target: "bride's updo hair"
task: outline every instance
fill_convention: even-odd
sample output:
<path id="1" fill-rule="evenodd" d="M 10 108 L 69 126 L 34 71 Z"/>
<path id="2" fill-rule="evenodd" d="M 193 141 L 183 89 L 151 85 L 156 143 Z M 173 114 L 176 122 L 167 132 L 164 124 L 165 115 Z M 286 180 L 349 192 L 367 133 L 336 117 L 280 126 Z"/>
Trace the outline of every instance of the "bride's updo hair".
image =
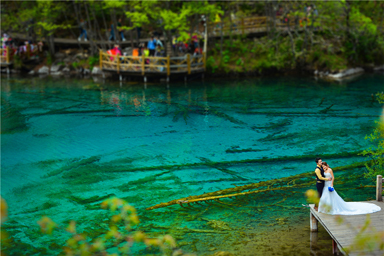
<path id="1" fill-rule="evenodd" d="M 322 161 L 322 164 L 328 167 L 330 166 L 324 161 L 323 163 Z"/>

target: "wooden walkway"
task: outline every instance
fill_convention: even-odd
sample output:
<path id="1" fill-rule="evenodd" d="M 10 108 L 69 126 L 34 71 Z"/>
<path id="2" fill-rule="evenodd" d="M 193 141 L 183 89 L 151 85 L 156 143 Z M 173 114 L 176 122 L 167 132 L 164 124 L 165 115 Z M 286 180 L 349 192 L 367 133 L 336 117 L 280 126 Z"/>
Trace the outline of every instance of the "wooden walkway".
<path id="1" fill-rule="evenodd" d="M 284 33 L 288 31 L 288 25 L 290 30 L 296 29 L 302 32 L 304 24 L 302 20 L 295 21 L 293 18 L 289 20 L 289 24 L 285 22 L 283 17 L 279 16 L 274 19 L 266 16 L 252 16 L 250 17 L 239 18 L 231 21 L 226 17 L 221 24 L 221 22 L 208 22 L 208 32 L 207 30 L 208 37 L 221 37 L 221 25 L 222 27 L 223 36 L 236 35 L 262 35 L 269 31 L 273 27 Z M 85 40 L 78 41 L 77 38 L 54 38 L 55 45 L 64 45 L 89 46 L 91 41 L 83 41 Z M 102 45 L 102 44 L 111 46 L 116 43 L 124 47 L 131 46 L 131 40 L 127 39 L 126 41 L 121 41 L 117 42 L 104 40 L 93 40 L 98 45 Z M 30 40 L 27 35 L 20 33 L 11 33 L 12 37 L 23 40 Z M 150 38 L 140 38 L 139 43 L 147 43 Z M 198 29 L 201 34 L 204 30 L 204 26 L 200 24 Z M 138 41 L 136 37 L 133 42 L 136 47 L 138 45 Z M 165 37 L 160 37 L 160 40 L 165 40 Z M 320 20 L 321 16 L 317 18 Z M 380 26 L 383 27 L 384 23 Z"/>
<path id="2" fill-rule="evenodd" d="M 355 242 L 355 238 L 361 228 L 364 224 L 367 219 L 367 215 L 337 215 L 342 217 L 343 221 L 342 223 L 339 223 L 338 219 L 335 215 L 331 215 L 317 212 L 314 208 L 314 205 L 311 205 L 310 210 L 311 215 L 322 225 L 332 238 L 337 245 L 340 251 L 346 254 L 343 250 L 343 248 L 348 248 Z M 370 214 L 370 225 L 367 229 L 363 234 L 369 235 L 375 232 L 384 232 L 384 203 L 376 201 L 363 202 L 366 203 L 373 203 L 381 207 L 381 210 L 382 211 Z M 371 253 L 367 251 L 352 251 L 349 255 L 357 255 L 361 254 L 366 255 L 371 255 L 384 256 L 384 250 L 377 250 Z"/>
<path id="3" fill-rule="evenodd" d="M 268 25 L 269 27 L 270 18 L 263 16 L 258 16 L 254 17 L 249 17 L 237 19 L 230 23 L 227 20 L 222 23 L 223 27 L 223 32 L 224 36 L 228 36 L 230 34 L 237 35 L 254 34 L 256 35 L 265 33 L 269 30 Z M 85 40 L 78 41 L 77 39 L 69 38 L 56 38 L 55 36 L 54 41 L 55 45 L 67 45 L 86 46 L 90 45 L 90 41 L 83 41 Z M 221 23 L 210 22 L 208 25 L 208 37 L 220 37 L 221 29 Z M 126 41 L 121 41 L 117 42 L 104 40 L 105 41 L 97 40 L 92 40 L 98 45 L 104 44 L 112 46 L 113 44 L 117 43 L 123 47 L 131 46 L 131 40 L 127 39 Z M 287 24 L 283 22 L 280 16 L 276 21 L 276 29 L 283 30 L 283 31 L 287 30 Z M 12 37 L 18 39 L 23 40 L 27 40 L 31 39 L 26 35 L 21 33 L 11 33 Z M 147 43 L 151 38 L 140 38 L 139 41 L 141 43 Z M 292 20 L 289 24 L 292 30 L 295 24 Z M 202 32 L 204 31 L 204 27 L 199 25 L 199 31 Z M 137 46 L 138 41 L 135 37 L 133 44 Z M 165 37 L 160 37 L 160 40 L 165 40 Z"/>
<path id="4" fill-rule="evenodd" d="M 367 214 L 357 215 L 332 215 L 320 213 L 314 209 L 314 204 L 310 204 L 310 218 L 311 232 L 315 232 L 319 229 L 317 226 L 319 222 L 329 234 L 333 241 L 333 249 L 334 255 L 338 250 L 345 255 L 355 256 L 356 255 L 361 255 L 384 256 L 384 249 L 380 249 L 378 248 L 373 251 L 369 251 L 368 249 L 361 251 L 351 251 L 348 255 L 344 249 L 349 248 L 356 243 L 356 237 L 364 225 L 367 220 Z M 372 203 L 381 207 L 381 211 L 370 214 L 370 223 L 367 229 L 366 229 L 360 234 L 363 236 L 367 235 L 367 236 L 379 233 L 384 234 L 384 204 L 382 194 L 382 186 L 383 180 L 381 174 L 377 178 L 376 200 L 363 202 L 361 203 Z M 317 237 L 311 235 L 311 245 L 317 241 L 312 241 L 313 237 Z M 339 220 L 341 216 L 342 221 Z M 384 239 L 382 235 L 380 236 Z"/>
<path id="5" fill-rule="evenodd" d="M 79 46 L 79 45 L 84 46 L 89 46 L 90 44 L 90 40 L 86 41 L 85 42 L 83 38 L 80 42 L 78 39 L 68 38 L 54 38 L 54 41 L 55 45 L 60 46 L 64 46 L 68 45 Z M 126 46 L 131 46 L 131 42 L 130 40 L 115 42 L 117 41 L 113 41 L 103 40 L 105 41 L 97 40 L 92 40 L 98 45 L 103 45 L 101 44 L 112 46 L 117 43 L 121 46 L 127 47 Z M 30 39 L 27 35 L 19 33 L 11 33 L 12 37 L 16 39 L 23 40 L 28 40 Z M 149 41 L 149 37 L 144 39 L 140 39 L 139 42 L 142 43 L 146 43 Z M 137 46 L 137 40 L 135 39 L 133 44 Z M 46 40 L 42 40 L 45 41 L 46 43 Z M 164 38 L 159 38 L 162 39 Z"/>
<path id="6" fill-rule="evenodd" d="M 296 25 L 295 21 L 291 19 L 290 24 L 284 22 L 282 17 L 277 17 L 274 22 L 271 18 L 264 16 L 257 16 L 255 17 L 247 17 L 235 20 L 231 22 L 227 20 L 222 23 L 220 22 L 210 22 L 208 25 L 208 37 L 216 37 L 220 36 L 221 32 L 221 25 L 223 25 L 223 35 L 227 36 L 231 34 L 234 35 L 263 34 L 270 30 L 270 27 L 273 27 L 273 21 L 275 24 L 275 29 L 283 31 L 288 31 L 288 25 L 292 31 Z M 303 29 L 302 27 L 299 27 L 299 31 Z"/>

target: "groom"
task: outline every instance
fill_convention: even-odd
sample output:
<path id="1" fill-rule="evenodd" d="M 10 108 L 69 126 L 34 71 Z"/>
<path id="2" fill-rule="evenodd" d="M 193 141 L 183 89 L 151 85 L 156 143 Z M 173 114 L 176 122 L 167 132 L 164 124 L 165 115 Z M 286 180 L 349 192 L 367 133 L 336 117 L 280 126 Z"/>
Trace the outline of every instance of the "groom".
<path id="1" fill-rule="evenodd" d="M 322 168 L 322 159 L 320 158 L 316 158 L 316 162 L 317 166 L 315 170 L 316 178 L 316 185 L 319 197 L 320 198 L 321 198 L 323 190 L 325 183 L 325 181 L 330 181 L 333 179 L 331 178 L 325 178 L 323 166 Z M 316 204 L 314 208 L 317 212 L 318 210 L 318 205 Z"/>

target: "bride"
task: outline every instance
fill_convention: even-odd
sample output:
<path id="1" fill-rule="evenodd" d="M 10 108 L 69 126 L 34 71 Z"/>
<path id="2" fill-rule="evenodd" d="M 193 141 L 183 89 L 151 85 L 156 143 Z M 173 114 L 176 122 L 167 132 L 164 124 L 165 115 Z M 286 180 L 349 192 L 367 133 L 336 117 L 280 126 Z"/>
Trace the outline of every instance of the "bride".
<path id="1" fill-rule="evenodd" d="M 333 172 L 326 162 L 323 163 L 324 174 L 326 178 L 332 178 L 332 181 L 325 181 L 325 185 L 323 191 L 319 204 L 318 211 L 319 212 L 325 213 L 333 215 L 350 215 L 367 214 L 376 212 L 382 209 L 378 206 L 371 203 L 349 202 L 345 202 L 337 193 L 333 188 L 334 177 Z M 334 190 L 331 193 L 330 190 Z"/>

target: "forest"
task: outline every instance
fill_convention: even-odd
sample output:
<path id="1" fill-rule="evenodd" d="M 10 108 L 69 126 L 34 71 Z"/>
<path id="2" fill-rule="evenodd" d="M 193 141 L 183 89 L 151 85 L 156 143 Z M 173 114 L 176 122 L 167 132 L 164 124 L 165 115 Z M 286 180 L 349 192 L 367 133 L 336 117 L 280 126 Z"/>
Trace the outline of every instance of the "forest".
<path id="1" fill-rule="evenodd" d="M 99 49 L 105 50 L 110 46 L 106 42 L 110 36 L 111 30 L 115 30 L 116 40 L 121 40 L 118 30 L 123 30 L 131 48 L 137 47 L 140 39 L 149 39 L 151 35 L 158 35 L 162 38 L 167 56 L 175 54 L 172 50 L 173 39 L 190 45 L 194 34 L 198 36 L 200 46 L 207 40 L 207 70 L 213 73 L 263 73 L 264 71 L 317 70 L 336 72 L 350 67 L 361 66 L 369 69 L 384 63 L 384 2 L 380 1 L 219 1 L 128 1 L 121 0 L 110 1 L 3 1 L 1 7 L 2 33 L 17 33 L 28 34 L 32 40 L 45 40 L 49 52 L 52 56 L 56 50 L 53 38 L 78 38 L 80 23 L 85 22 L 90 45 L 89 52 L 96 57 Z M 237 33 L 244 19 L 264 19 L 263 24 L 251 23 L 255 28 L 259 26 L 263 28 L 264 33 Z M 209 30 L 205 38 L 205 24 Z"/>

